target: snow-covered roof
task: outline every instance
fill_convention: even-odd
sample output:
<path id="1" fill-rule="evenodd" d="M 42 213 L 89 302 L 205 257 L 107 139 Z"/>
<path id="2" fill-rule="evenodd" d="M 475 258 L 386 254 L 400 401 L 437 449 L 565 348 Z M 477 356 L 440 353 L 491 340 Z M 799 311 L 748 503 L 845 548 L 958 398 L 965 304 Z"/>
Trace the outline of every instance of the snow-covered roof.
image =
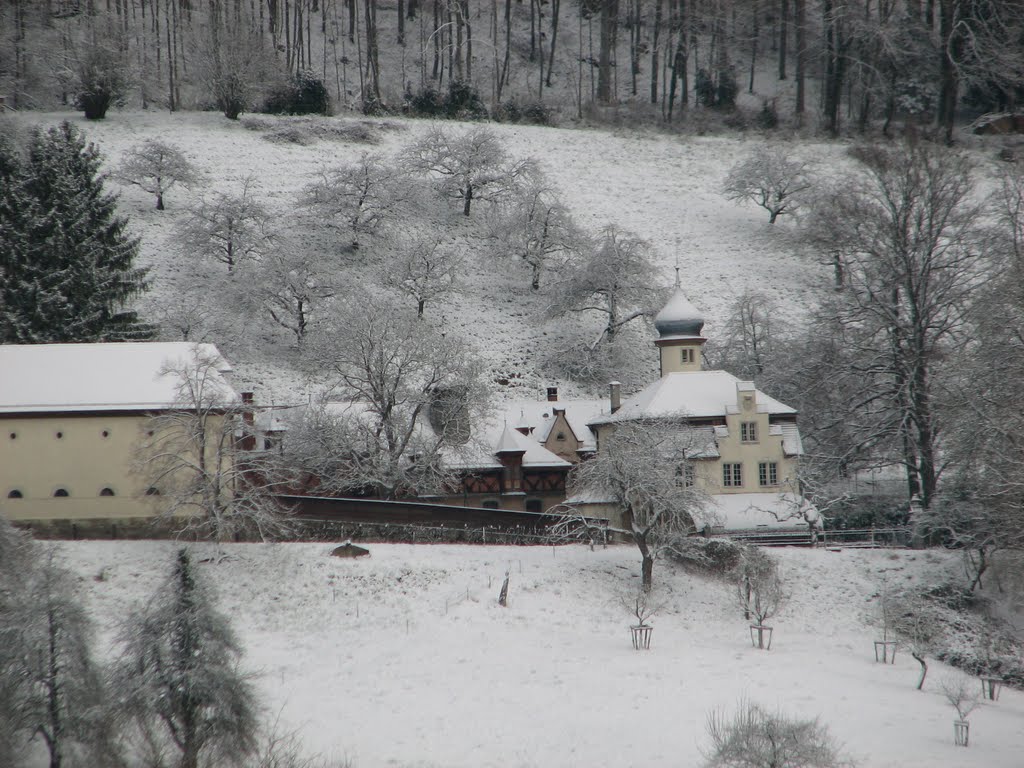
<path id="1" fill-rule="evenodd" d="M 655 315 L 654 324 L 661 339 L 671 339 L 700 338 L 704 323 L 703 315 L 687 298 L 678 285 L 666 305 Z"/>
<path id="2" fill-rule="evenodd" d="M 500 405 L 496 414 L 497 420 L 491 418 L 491 424 L 482 428 L 492 430 L 503 422 L 519 427 L 526 427 L 534 429 L 530 437 L 541 443 L 546 442 L 556 419 L 554 409 L 564 411 L 564 416 L 576 437 L 582 444 L 579 450 L 586 451 L 596 451 L 596 438 L 587 424 L 591 421 L 610 414 L 610 404 L 608 399 L 594 400 L 532 401 L 511 401 Z"/>
<path id="3" fill-rule="evenodd" d="M 238 402 L 239 396 L 221 375 L 232 370 L 214 345 L 185 342 L 126 342 L 120 343 L 47 344 L 31 345 L 0 345 L 0 413 L 26 413 L 147 410 L 166 408 L 179 402 L 180 377 L 168 372 L 168 368 L 180 368 L 196 357 L 217 359 L 211 391 L 221 392 L 225 401 Z"/>
<path id="4" fill-rule="evenodd" d="M 645 418 L 681 417 L 692 418 L 720 417 L 737 411 L 737 396 L 738 386 L 747 384 L 726 370 L 711 371 L 673 372 L 665 375 L 625 401 L 616 413 L 591 420 L 591 425 L 622 422 Z M 756 389 L 757 412 L 775 415 L 796 415 L 795 410 Z"/>
<path id="5" fill-rule="evenodd" d="M 799 494 L 788 493 L 754 493 L 718 494 L 710 496 L 709 510 L 718 518 L 719 526 L 725 530 L 740 530 L 762 528 L 783 528 L 806 527 L 809 520 L 817 520 L 820 514 L 810 503 Z"/>

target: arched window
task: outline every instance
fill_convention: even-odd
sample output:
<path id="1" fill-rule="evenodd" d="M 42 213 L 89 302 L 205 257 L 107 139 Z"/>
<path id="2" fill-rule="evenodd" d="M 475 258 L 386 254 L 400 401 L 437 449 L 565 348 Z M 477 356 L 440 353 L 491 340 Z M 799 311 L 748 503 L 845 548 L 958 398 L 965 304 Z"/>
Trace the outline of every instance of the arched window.
<path id="1" fill-rule="evenodd" d="M 69 497 L 70 495 L 67 489 L 63 488 L 59 488 L 54 491 L 53 496 L 57 498 L 62 498 Z"/>
<path id="2" fill-rule="evenodd" d="M 543 501 L 540 499 L 533 498 L 535 499 L 527 499 L 525 503 L 525 511 L 533 513 L 541 513 L 543 510 Z"/>
<path id="3" fill-rule="evenodd" d="M 21 491 L 17 489 L 13 489 L 7 494 L 7 498 L 12 499 L 19 499 L 24 497 Z"/>
<path id="4" fill-rule="evenodd" d="M 62 439 L 63 437 L 64 436 L 62 431 L 58 431 L 57 433 L 56 431 L 56 438 L 58 439 Z"/>
<path id="5" fill-rule="evenodd" d="M 145 494 L 147 496 L 157 496 L 161 494 L 158 488 L 151 486 L 146 489 Z"/>
<path id="6" fill-rule="evenodd" d="M 112 497 L 116 495 L 113 489 L 109 487 L 105 487 L 101 489 L 99 496 L 104 497 Z"/>
<path id="7" fill-rule="evenodd" d="M 9 439 L 14 440 L 18 437 L 16 432 L 10 432 L 9 435 Z"/>
<path id="8" fill-rule="evenodd" d="M 103 429 L 105 430 L 102 430 L 101 434 L 103 438 L 108 438 L 110 434 L 109 430 Z"/>

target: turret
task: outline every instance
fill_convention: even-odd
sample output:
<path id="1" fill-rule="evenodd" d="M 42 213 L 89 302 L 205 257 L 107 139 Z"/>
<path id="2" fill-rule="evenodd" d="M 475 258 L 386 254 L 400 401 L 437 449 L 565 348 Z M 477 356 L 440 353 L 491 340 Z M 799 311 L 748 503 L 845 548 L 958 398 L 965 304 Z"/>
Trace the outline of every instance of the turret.
<path id="1" fill-rule="evenodd" d="M 655 318 L 654 323 L 659 336 L 655 343 L 660 350 L 660 358 L 661 376 L 675 372 L 693 372 L 702 370 L 701 349 L 706 340 L 701 334 L 704 323 L 703 315 L 687 298 L 682 291 L 677 266 L 675 289 L 670 299 Z"/>

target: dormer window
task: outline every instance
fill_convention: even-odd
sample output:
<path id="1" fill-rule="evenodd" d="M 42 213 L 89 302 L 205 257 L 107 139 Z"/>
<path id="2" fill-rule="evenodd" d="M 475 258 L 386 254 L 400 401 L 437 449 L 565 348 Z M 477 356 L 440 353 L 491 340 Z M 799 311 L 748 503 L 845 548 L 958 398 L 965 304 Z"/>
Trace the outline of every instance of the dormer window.
<path id="1" fill-rule="evenodd" d="M 556 440 L 559 441 L 564 441 L 566 440 L 566 436 L 564 432 L 558 432 L 556 435 Z"/>
<path id="2" fill-rule="evenodd" d="M 685 364 L 692 363 L 694 362 L 694 350 L 691 348 L 683 348 L 680 350 L 681 356 L 681 362 Z"/>

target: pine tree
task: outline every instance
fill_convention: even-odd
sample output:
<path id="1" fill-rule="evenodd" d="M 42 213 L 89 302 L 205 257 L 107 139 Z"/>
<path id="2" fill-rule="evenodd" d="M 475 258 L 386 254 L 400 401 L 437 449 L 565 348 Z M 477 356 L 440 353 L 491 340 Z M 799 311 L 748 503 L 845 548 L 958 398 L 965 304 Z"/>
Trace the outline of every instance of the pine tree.
<path id="1" fill-rule="evenodd" d="M 162 765 L 168 751 L 177 755 L 173 762 L 181 768 L 196 768 L 200 765 L 226 765 L 239 763 L 254 750 L 258 722 L 256 701 L 252 687 L 237 665 L 242 652 L 227 617 L 218 610 L 213 597 L 195 569 L 187 549 L 179 550 L 171 576 L 145 608 L 129 620 L 125 640 L 127 648 L 118 676 L 121 690 L 126 691 L 125 707 L 137 726 L 141 742 Z"/>
<path id="2" fill-rule="evenodd" d="M 151 337 L 153 331 L 124 306 L 147 288 L 146 269 L 134 267 L 140 241 L 127 233 L 127 219 L 116 214 L 116 196 L 105 192 L 99 152 L 78 130 L 66 122 L 45 132 L 33 130 L 24 160 L 10 143 L 0 143 L 0 341 L 23 343 L 126 340 Z"/>

